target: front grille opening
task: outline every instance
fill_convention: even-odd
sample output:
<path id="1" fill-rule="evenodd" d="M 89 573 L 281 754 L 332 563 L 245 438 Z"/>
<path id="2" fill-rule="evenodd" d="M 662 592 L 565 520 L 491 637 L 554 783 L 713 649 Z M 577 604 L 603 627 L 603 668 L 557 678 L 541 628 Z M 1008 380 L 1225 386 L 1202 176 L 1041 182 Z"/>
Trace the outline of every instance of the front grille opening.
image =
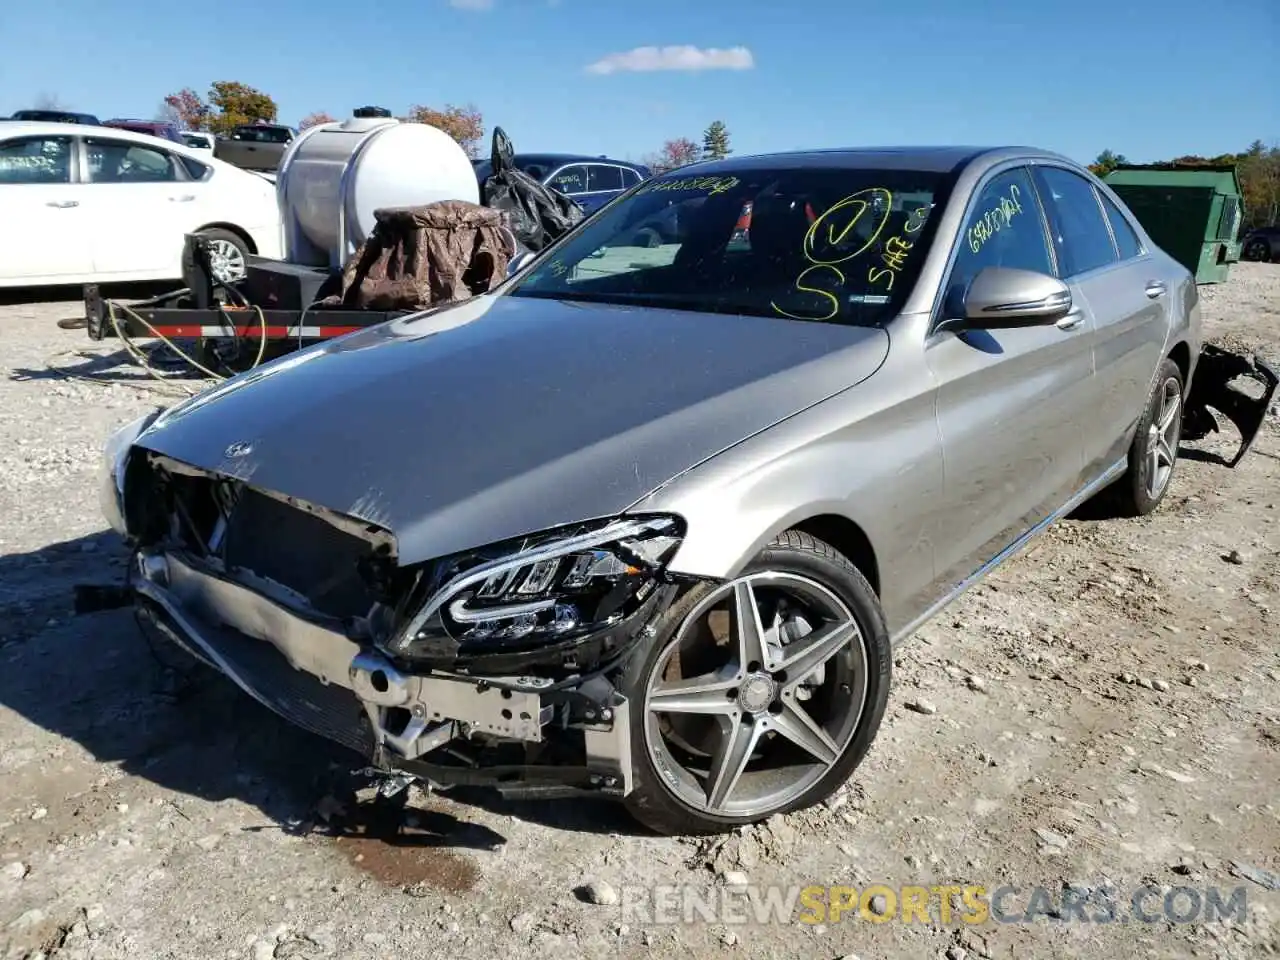
<path id="1" fill-rule="evenodd" d="M 376 553 L 374 544 L 341 530 L 316 515 L 246 487 L 229 517 L 222 545 L 222 559 L 229 570 L 241 569 L 279 584 L 304 597 L 315 609 L 340 617 L 365 617 L 377 600 L 363 572 Z"/>
<path id="2" fill-rule="evenodd" d="M 255 586 L 264 580 L 283 588 L 317 614 L 348 621 L 368 617 L 372 609 L 398 588 L 392 536 L 384 531 L 368 526 L 364 537 L 338 524 L 345 518 L 329 519 L 322 510 L 287 501 L 237 481 L 209 475 L 156 456 L 151 466 L 152 508 L 167 511 L 167 539 L 194 556 L 207 558 L 222 568 L 225 574 Z"/>
<path id="3" fill-rule="evenodd" d="M 407 729 L 412 719 L 412 714 L 408 709 L 401 707 L 393 707 L 386 710 L 383 720 L 383 725 L 386 731 L 393 736 L 402 736 Z"/>

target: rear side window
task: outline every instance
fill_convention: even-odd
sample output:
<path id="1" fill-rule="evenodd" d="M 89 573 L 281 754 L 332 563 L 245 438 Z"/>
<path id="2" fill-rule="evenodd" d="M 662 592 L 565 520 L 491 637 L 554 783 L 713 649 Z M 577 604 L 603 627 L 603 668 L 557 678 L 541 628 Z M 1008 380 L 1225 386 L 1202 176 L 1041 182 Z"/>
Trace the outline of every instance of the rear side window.
<path id="1" fill-rule="evenodd" d="M 621 169 L 615 166 L 596 164 L 588 168 L 588 192 L 621 190 L 623 185 Z"/>
<path id="2" fill-rule="evenodd" d="M 1138 256 L 1142 253 L 1140 240 L 1128 221 L 1118 208 L 1105 194 L 1099 194 L 1116 242 L 1121 260 L 1127 260 Z"/>
<path id="3" fill-rule="evenodd" d="M 630 187 L 638 184 L 641 180 L 640 174 L 635 170 L 628 168 L 622 168 L 622 174 L 624 187 Z"/>
<path id="4" fill-rule="evenodd" d="M 185 169 L 187 174 L 194 180 L 202 180 L 209 175 L 211 168 L 206 164 L 185 156 L 177 156 L 178 161 Z"/>
<path id="5" fill-rule="evenodd" d="M 86 138 L 85 143 L 88 166 L 89 182 L 118 184 L 168 182 L 178 180 L 177 167 L 171 155 L 164 151 L 129 141 L 119 141 L 102 138 Z"/>
<path id="6" fill-rule="evenodd" d="M 1053 238 L 1064 277 L 1073 277 L 1117 261 L 1117 255 L 1098 198 L 1091 183 L 1073 172 L 1057 167 L 1041 167 L 1038 172 L 1052 227 Z"/>

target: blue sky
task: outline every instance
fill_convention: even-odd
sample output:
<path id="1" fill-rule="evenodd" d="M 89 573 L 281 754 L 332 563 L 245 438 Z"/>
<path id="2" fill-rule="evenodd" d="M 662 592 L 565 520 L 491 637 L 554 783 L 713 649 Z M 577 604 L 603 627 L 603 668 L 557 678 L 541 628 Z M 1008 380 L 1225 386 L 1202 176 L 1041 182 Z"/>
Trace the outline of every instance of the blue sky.
<path id="1" fill-rule="evenodd" d="M 1019 143 L 1055 149 L 1084 161 L 1109 147 L 1136 161 L 1241 149 L 1254 139 L 1280 143 L 1280 102 L 1274 66 L 1280 62 L 1280 0 L 1004 0 L 877 2 L 862 0 L 644 0 L 219 0 L 214 5 L 163 0 L 0 0 L 0 116 L 29 105 L 42 95 L 55 95 L 63 105 L 103 116 L 154 116 L 163 95 L 187 85 L 202 91 L 218 79 L 244 81 L 273 95 L 290 124 L 316 109 L 344 117 L 356 105 L 475 104 L 489 125 L 502 124 L 519 150 L 561 150 L 639 159 L 677 135 L 698 139 L 710 120 L 725 120 L 737 153 L 839 145 L 937 143 Z"/>

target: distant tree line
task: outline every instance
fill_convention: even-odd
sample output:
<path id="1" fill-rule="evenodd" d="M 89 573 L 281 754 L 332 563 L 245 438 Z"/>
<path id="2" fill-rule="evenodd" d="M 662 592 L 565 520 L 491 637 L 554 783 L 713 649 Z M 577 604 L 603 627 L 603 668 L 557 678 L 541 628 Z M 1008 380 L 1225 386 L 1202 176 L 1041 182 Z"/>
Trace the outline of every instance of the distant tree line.
<path id="1" fill-rule="evenodd" d="M 226 134 L 238 126 L 259 122 L 276 123 L 278 118 L 278 108 L 273 98 L 262 91 L 240 82 L 218 81 L 212 84 L 205 96 L 188 87 L 164 97 L 159 117 L 173 122 L 184 129 Z M 446 105 L 443 110 L 414 104 L 401 119 L 437 127 L 455 139 L 472 158 L 478 157 L 485 130 L 483 117 L 475 107 Z M 307 114 L 299 123 L 300 129 L 335 120 L 335 116 L 323 111 Z"/>

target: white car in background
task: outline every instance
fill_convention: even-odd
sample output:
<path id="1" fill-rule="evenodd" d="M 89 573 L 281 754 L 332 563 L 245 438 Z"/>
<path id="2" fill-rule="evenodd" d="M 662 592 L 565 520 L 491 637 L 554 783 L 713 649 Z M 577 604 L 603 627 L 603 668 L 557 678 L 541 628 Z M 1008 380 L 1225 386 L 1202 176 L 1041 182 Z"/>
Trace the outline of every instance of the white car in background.
<path id="1" fill-rule="evenodd" d="M 211 241 L 214 273 L 224 281 L 242 278 L 249 253 L 275 258 L 282 256 L 282 222 L 272 183 L 210 156 L 207 152 L 142 134 L 111 128 L 59 123 L 9 122 L 0 126 L 0 287 L 181 279 L 185 233 L 204 233 Z"/>
<path id="2" fill-rule="evenodd" d="M 212 133 L 193 131 L 181 131 L 180 136 L 185 144 L 193 149 L 212 154 L 215 148 L 216 138 Z"/>

